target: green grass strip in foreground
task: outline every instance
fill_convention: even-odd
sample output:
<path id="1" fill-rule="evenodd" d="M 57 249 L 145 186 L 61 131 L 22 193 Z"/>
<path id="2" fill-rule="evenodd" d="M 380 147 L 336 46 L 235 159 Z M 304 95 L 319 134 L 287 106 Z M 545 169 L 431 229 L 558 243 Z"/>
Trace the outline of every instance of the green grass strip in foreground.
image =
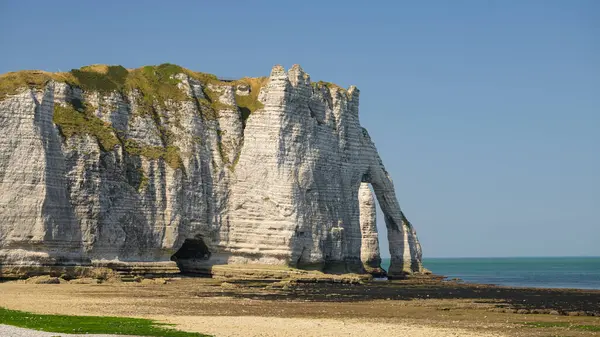
<path id="1" fill-rule="evenodd" d="M 46 315 L 29 313 L 21 311 L 11 310 L 0 307 L 0 324 L 3 324 L 32 329 L 49 332 L 77 334 L 109 334 L 126 335 L 149 336 L 172 337 L 208 337 L 202 334 L 180 331 L 164 327 L 170 325 L 160 323 L 147 319 L 116 317 L 88 316 Z"/>
<path id="2" fill-rule="evenodd" d="M 577 324 L 566 322 L 525 322 L 524 325 L 534 328 L 552 328 L 556 327 L 563 328 L 567 328 L 588 331 L 600 331 L 600 326 L 596 325 L 585 325 Z"/>

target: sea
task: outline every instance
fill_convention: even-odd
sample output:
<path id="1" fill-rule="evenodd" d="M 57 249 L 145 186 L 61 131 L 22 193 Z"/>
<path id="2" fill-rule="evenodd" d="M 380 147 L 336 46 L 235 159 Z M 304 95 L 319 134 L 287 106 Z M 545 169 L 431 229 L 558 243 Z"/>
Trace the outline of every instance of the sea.
<path id="1" fill-rule="evenodd" d="M 558 288 L 600 289 L 600 257 L 512 257 L 510 258 L 424 258 L 423 265 L 435 274 L 445 276 L 449 279 L 457 278 L 469 283 L 490 284 L 519 287 Z M 383 258 L 382 267 L 387 270 L 389 266 L 389 259 Z"/>

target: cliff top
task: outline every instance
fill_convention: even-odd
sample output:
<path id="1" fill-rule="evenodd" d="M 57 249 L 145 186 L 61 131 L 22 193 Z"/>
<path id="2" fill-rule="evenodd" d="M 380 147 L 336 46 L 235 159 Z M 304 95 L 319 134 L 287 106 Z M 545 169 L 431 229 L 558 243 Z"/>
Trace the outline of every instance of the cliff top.
<path id="1" fill-rule="evenodd" d="M 268 77 L 260 77 L 254 78 L 246 77 L 235 80 L 220 79 L 215 75 L 207 73 L 193 71 L 174 64 L 165 63 L 157 66 L 145 66 L 133 69 L 128 69 L 119 65 L 107 65 L 99 64 L 84 66 L 78 69 L 73 69 L 68 72 L 58 72 L 54 73 L 38 70 L 26 70 L 7 73 L 0 75 L 0 100 L 9 95 L 16 94 L 21 89 L 27 87 L 41 89 L 51 80 L 67 83 L 71 86 L 80 88 L 85 91 L 96 91 L 107 94 L 116 91 L 120 92 L 138 89 L 146 96 L 155 99 L 159 98 L 181 100 L 185 99 L 184 93 L 177 89 L 177 80 L 172 76 L 183 73 L 205 85 L 210 84 L 224 86 L 248 85 L 251 92 L 258 94 L 260 88 L 266 84 Z M 335 88 L 344 92 L 349 91 L 331 82 L 318 81 L 311 84 L 316 87 L 326 87 L 330 89 Z M 253 112 L 257 107 L 251 104 L 256 101 L 256 97 L 248 100 L 249 109 Z M 295 65 L 292 69 L 300 67 Z"/>
<path id="2" fill-rule="evenodd" d="M 162 119 L 167 110 L 168 102 L 176 102 L 191 101 L 196 103 L 199 111 L 205 119 L 212 120 L 219 116 L 219 111 L 235 108 L 239 109 L 243 122 L 254 112 L 264 107 L 258 97 L 262 87 L 267 85 L 270 77 L 244 78 L 232 80 L 219 78 L 212 74 L 197 72 L 172 64 L 166 64 L 129 69 L 119 65 L 103 65 L 99 64 L 86 66 L 66 72 L 55 73 L 37 70 L 27 70 L 7 73 L 0 75 L 0 100 L 10 95 L 17 94 L 26 88 L 42 91 L 50 81 L 65 83 L 73 88 L 78 88 L 89 94 L 97 93 L 106 96 L 117 93 L 135 100 L 137 104 L 137 114 L 150 116 L 155 122 Z M 102 99 L 97 103 L 91 104 L 86 97 L 68 97 L 67 103 L 54 105 L 53 122 L 58 125 L 63 136 L 67 138 L 77 134 L 88 134 L 95 137 L 103 150 L 108 151 L 121 142 L 127 151 L 155 159 L 161 157 L 173 168 L 179 168 L 181 163 L 179 149 L 174 146 L 170 132 L 161 133 L 165 147 L 145 147 L 130 140 L 125 141 L 120 135 L 123 131 L 117 130 L 98 117 L 96 110 L 104 104 Z M 310 78 L 299 65 L 294 65 L 287 73 L 282 66 L 278 65 L 272 69 L 271 76 L 301 77 L 306 85 L 310 83 Z M 191 81 L 195 80 L 201 84 L 202 96 L 190 96 L 180 85 L 183 79 L 180 74 L 186 75 Z M 356 89 L 352 87 L 347 90 L 331 83 L 321 81 L 311 84 L 317 90 L 324 88 L 350 97 Z M 224 104 L 221 97 L 224 87 L 233 87 L 235 107 Z M 134 90 L 136 95 L 129 95 Z M 178 118 L 173 116 L 174 122 Z M 157 127 L 161 128 L 158 122 Z"/>
<path id="3" fill-rule="evenodd" d="M 119 65 L 92 65 L 86 66 L 66 72 L 53 73 L 39 70 L 27 70 L 7 73 L 0 75 L 0 100 L 8 95 L 14 94 L 24 87 L 42 88 L 51 80 L 63 82 L 86 91 L 96 91 L 104 93 L 134 89 L 139 89 L 143 92 L 158 81 L 168 85 L 176 85 L 178 81 L 171 77 L 177 74 L 183 73 L 205 84 L 226 85 L 231 86 L 241 84 L 246 84 L 250 85 L 257 82 L 264 82 L 267 78 L 244 78 L 232 81 L 222 81 L 212 74 L 197 72 L 175 65 L 166 63 L 156 66 L 146 66 L 134 69 L 127 69 Z M 162 87 L 162 95 L 171 98 L 181 98 L 182 93 L 177 90 L 169 92 Z"/>

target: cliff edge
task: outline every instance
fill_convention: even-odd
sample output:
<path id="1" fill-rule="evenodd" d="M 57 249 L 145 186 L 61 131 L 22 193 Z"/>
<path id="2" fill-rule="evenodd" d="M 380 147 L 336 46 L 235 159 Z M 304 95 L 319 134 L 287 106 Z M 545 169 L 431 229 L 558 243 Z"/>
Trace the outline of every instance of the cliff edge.
<path id="1" fill-rule="evenodd" d="M 373 192 L 384 212 L 391 257 L 390 278 L 422 272 L 421 250 L 415 231 L 399 207 L 392 182 L 367 131 L 359 123 L 359 90 L 352 86 L 347 90 L 326 82 L 311 83 L 309 75 L 296 65 L 286 72 L 281 66 L 274 66 L 269 77 L 225 81 L 208 74 L 193 72 L 175 65 L 167 64 L 136 69 L 99 65 L 89 66 L 66 73 L 25 71 L 0 75 L 0 206 L 0 275 L 15 275 L 32 269 L 103 265 L 152 269 L 175 264 L 183 272 L 210 273 L 214 265 L 257 264 L 281 265 L 335 272 L 381 273 Z"/>

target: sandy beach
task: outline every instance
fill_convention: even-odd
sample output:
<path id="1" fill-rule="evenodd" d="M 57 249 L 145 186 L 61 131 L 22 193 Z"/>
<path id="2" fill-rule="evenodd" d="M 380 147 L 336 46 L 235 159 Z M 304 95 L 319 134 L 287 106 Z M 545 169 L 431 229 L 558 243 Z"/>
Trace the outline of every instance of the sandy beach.
<path id="1" fill-rule="evenodd" d="M 503 334 L 488 332 L 479 332 L 462 329 L 443 328 L 398 322 L 394 323 L 375 322 L 358 319 L 291 318 L 249 316 L 171 316 L 161 318 L 162 321 L 176 324 L 181 330 L 202 332 L 219 337 L 234 337 L 257 336 L 271 337 L 282 336 L 294 337 L 315 336 L 331 337 L 342 336 L 366 336 L 370 337 L 383 336 L 447 337 L 454 336 L 479 337 L 505 336 Z"/>
<path id="2" fill-rule="evenodd" d="M 599 332 L 582 328 L 586 326 L 600 326 L 600 291 L 512 288 L 439 282 L 428 283 L 412 282 L 373 282 L 365 284 L 336 284 L 271 282 L 222 280 L 201 278 L 183 278 L 170 280 L 144 280 L 140 282 L 89 284 L 28 284 L 18 281 L 0 283 L 0 307 L 40 313 L 82 315 L 121 316 L 150 318 L 163 322 L 175 324 L 178 329 L 220 336 L 440 336 L 598 336 Z M 542 327 L 531 326 L 542 322 Z"/>

